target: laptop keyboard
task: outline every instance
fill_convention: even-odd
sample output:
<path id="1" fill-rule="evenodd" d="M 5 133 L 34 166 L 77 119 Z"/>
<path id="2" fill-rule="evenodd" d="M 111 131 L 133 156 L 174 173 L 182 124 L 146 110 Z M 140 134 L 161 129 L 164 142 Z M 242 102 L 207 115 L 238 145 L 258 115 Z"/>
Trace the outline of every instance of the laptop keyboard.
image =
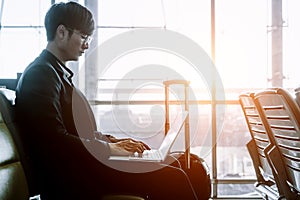
<path id="1" fill-rule="evenodd" d="M 154 160 L 161 160 L 161 157 L 159 151 L 155 150 L 146 150 L 142 153 L 144 154 L 137 154 L 137 153 L 131 156 L 130 155 L 130 159 L 139 159 Z"/>

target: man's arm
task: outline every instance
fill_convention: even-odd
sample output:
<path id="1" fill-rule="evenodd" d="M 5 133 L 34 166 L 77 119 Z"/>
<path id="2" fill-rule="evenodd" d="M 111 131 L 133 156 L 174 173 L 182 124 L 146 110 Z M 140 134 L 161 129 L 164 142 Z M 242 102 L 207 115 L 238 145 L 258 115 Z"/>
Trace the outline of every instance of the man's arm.
<path id="1" fill-rule="evenodd" d="M 21 116 L 22 122 L 26 128 L 30 142 L 34 143 L 40 149 L 50 153 L 54 150 L 63 152 L 68 151 L 77 152 L 78 153 L 86 151 L 85 146 L 89 146 L 104 157 L 108 157 L 110 153 L 110 149 L 107 143 L 102 141 L 96 141 L 81 139 L 73 133 L 68 132 L 64 124 L 62 113 L 62 109 L 60 96 L 63 88 L 60 78 L 53 68 L 45 65 L 38 65 L 40 66 L 35 66 L 26 71 L 21 78 L 16 92 L 17 94 L 17 111 Z"/>

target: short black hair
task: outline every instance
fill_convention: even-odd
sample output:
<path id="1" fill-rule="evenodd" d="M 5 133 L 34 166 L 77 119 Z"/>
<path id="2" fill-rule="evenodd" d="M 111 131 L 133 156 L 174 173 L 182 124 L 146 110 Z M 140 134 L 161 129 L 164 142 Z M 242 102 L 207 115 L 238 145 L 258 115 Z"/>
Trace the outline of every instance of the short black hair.
<path id="1" fill-rule="evenodd" d="M 45 23 L 46 32 L 48 41 L 53 41 L 55 37 L 56 30 L 59 25 L 63 25 L 71 29 L 75 29 L 81 31 L 83 34 L 90 35 L 93 33 L 95 27 L 94 26 L 94 20 L 91 12 L 85 7 L 75 2 L 70 2 L 64 3 L 63 2 L 59 3 L 53 4 L 46 14 L 44 23 Z"/>

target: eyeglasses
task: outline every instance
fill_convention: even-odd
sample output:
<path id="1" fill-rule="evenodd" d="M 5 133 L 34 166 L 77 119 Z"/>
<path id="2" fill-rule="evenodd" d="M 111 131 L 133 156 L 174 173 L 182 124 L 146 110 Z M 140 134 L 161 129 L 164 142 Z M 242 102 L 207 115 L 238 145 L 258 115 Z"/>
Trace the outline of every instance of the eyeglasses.
<path id="1" fill-rule="evenodd" d="M 81 38 L 81 43 L 84 44 L 90 44 L 90 43 L 92 39 L 92 37 L 88 35 L 82 33 L 76 30 L 66 27 L 67 29 L 68 30 L 80 36 Z"/>

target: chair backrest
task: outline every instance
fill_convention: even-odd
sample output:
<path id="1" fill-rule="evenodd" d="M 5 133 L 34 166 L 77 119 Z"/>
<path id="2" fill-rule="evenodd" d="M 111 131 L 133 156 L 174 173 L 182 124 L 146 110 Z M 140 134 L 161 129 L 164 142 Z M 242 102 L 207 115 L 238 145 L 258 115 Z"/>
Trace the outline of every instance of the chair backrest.
<path id="1" fill-rule="evenodd" d="M 264 151 L 270 144 L 265 128 L 260 117 L 257 109 L 254 103 L 253 97 L 254 93 L 248 92 L 240 95 L 239 97 L 239 101 L 244 114 L 245 119 L 251 136 L 251 141 L 247 145 L 248 150 L 252 159 L 257 178 L 259 183 L 268 184 L 272 184 L 267 181 L 273 181 L 274 184 L 274 178 L 272 170 L 270 166 L 264 153 Z"/>
<path id="2" fill-rule="evenodd" d="M 274 149 L 270 151 L 268 156 L 270 157 L 273 167 L 276 170 L 281 181 L 280 187 L 284 190 L 286 198 L 288 199 L 300 191 L 300 110 L 298 105 L 295 100 L 288 91 L 282 88 L 273 88 L 258 92 L 255 94 L 254 101 L 260 113 L 263 122 L 267 129 L 268 137 L 272 140 L 274 140 Z M 291 186 L 291 189 L 286 187 Z"/>
<path id="3" fill-rule="evenodd" d="M 29 198 L 29 190 L 23 166 L 21 159 L 20 152 L 16 143 L 16 139 L 8 126 L 10 126 L 12 130 L 12 123 L 14 120 L 14 114 L 12 105 L 14 101 L 14 92 L 6 89 L 0 89 L 0 178 L 0 199 L 7 200 L 23 200 Z"/>

